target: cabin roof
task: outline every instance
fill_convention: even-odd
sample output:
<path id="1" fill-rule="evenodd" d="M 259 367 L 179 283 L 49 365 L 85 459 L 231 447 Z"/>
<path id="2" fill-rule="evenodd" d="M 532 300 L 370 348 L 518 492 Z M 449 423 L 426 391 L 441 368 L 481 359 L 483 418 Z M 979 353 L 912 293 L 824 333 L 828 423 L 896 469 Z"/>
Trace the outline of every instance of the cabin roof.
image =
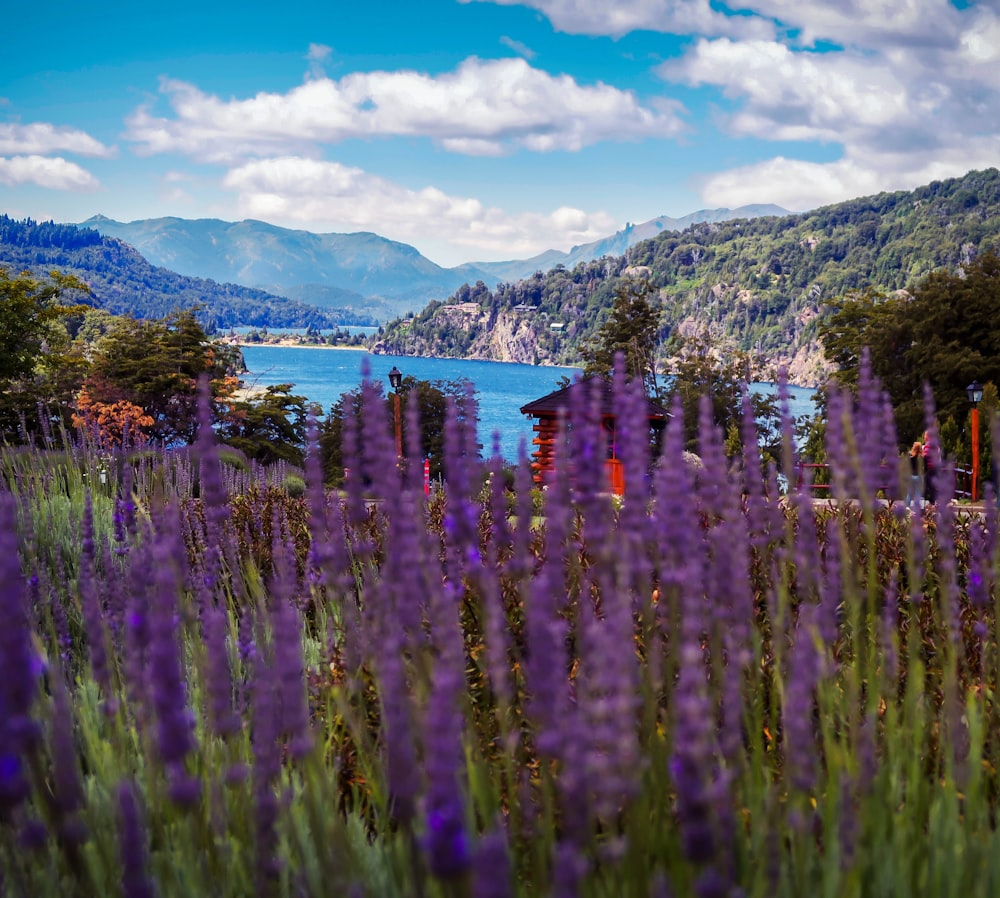
<path id="1" fill-rule="evenodd" d="M 573 402 L 573 397 L 577 391 L 585 390 L 587 396 L 592 396 L 593 384 L 596 380 L 600 386 L 600 403 L 602 416 L 612 418 L 616 417 L 613 387 L 611 383 L 596 375 L 592 375 L 577 381 L 566 387 L 552 392 L 521 407 L 520 412 L 527 416 L 539 418 L 556 416 L 561 409 L 569 410 Z M 661 405 L 647 398 L 647 415 L 650 420 L 664 420 L 670 415 Z"/>

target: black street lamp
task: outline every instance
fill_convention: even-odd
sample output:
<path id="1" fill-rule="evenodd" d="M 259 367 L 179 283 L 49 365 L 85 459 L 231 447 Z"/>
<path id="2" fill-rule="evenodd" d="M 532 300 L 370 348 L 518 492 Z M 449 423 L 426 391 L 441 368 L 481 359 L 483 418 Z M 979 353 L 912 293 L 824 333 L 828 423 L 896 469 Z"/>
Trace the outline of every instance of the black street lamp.
<path id="1" fill-rule="evenodd" d="M 979 411 L 978 406 L 983 397 L 983 388 L 976 380 L 967 386 L 967 395 L 972 407 L 971 416 L 972 467 L 970 494 L 970 499 L 974 502 L 978 500 L 979 471 L 980 462 L 979 453 Z"/>
<path id="2" fill-rule="evenodd" d="M 402 439 L 401 422 L 400 399 L 400 389 L 403 375 L 395 365 L 394 365 L 387 375 L 394 392 L 394 422 L 395 444 L 397 459 L 402 459 Z"/>

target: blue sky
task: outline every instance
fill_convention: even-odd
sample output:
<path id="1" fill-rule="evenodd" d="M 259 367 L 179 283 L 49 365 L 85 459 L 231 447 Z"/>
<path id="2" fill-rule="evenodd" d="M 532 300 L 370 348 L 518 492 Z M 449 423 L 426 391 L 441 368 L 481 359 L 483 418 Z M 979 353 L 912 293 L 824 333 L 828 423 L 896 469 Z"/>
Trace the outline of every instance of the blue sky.
<path id="1" fill-rule="evenodd" d="M 73 222 L 100 213 L 124 221 L 164 216 L 255 219 L 318 232 L 372 231 L 411 244 L 439 264 L 520 258 L 601 238 L 632 222 L 710 208 L 772 202 L 796 211 L 885 190 L 905 189 L 1000 162 L 1000 13 L 994 0 L 741 0 L 453 0 L 197 3 L 108 3 L 13 3 L 5 11 L 5 51 L 0 57 L 0 210 L 15 217 Z"/>

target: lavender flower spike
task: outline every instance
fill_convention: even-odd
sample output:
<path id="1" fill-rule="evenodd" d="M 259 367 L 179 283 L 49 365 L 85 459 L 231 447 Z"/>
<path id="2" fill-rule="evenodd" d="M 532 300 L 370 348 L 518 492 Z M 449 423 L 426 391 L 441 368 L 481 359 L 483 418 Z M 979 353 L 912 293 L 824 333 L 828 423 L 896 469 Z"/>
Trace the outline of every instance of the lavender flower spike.
<path id="1" fill-rule="evenodd" d="M 30 714 L 37 690 L 38 663 L 31 650 L 32 638 L 27 607 L 27 593 L 19 560 L 15 505 L 9 494 L 0 494 L 0 620 L 4 621 L 0 629 L 0 821 L 27 797 L 29 788 L 24 773 L 24 757 L 40 737 L 40 730 Z"/>
<path id="2" fill-rule="evenodd" d="M 118 797 L 121 836 L 120 851 L 122 866 L 122 893 L 125 898 L 154 898 L 155 891 L 148 872 L 148 858 L 147 837 L 142 824 L 139 801 L 130 782 L 126 781 L 119 786 Z"/>

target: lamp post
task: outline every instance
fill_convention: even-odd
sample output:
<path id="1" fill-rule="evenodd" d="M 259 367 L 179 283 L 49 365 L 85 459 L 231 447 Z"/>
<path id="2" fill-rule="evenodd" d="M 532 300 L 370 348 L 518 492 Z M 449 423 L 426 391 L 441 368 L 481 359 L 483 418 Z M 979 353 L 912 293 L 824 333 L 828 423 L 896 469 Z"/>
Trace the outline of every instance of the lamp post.
<path id="1" fill-rule="evenodd" d="M 402 459 L 402 438 L 401 421 L 400 398 L 400 389 L 402 381 L 402 374 L 396 366 L 394 365 L 387 375 L 394 392 L 394 422 L 395 444 L 397 459 Z"/>
<path id="2" fill-rule="evenodd" d="M 970 497 L 973 502 L 978 501 L 979 469 L 979 414 L 978 405 L 983 397 L 983 388 L 977 381 L 973 381 L 967 388 L 967 396 L 972 406 L 971 413 L 972 470 L 971 477 Z"/>

